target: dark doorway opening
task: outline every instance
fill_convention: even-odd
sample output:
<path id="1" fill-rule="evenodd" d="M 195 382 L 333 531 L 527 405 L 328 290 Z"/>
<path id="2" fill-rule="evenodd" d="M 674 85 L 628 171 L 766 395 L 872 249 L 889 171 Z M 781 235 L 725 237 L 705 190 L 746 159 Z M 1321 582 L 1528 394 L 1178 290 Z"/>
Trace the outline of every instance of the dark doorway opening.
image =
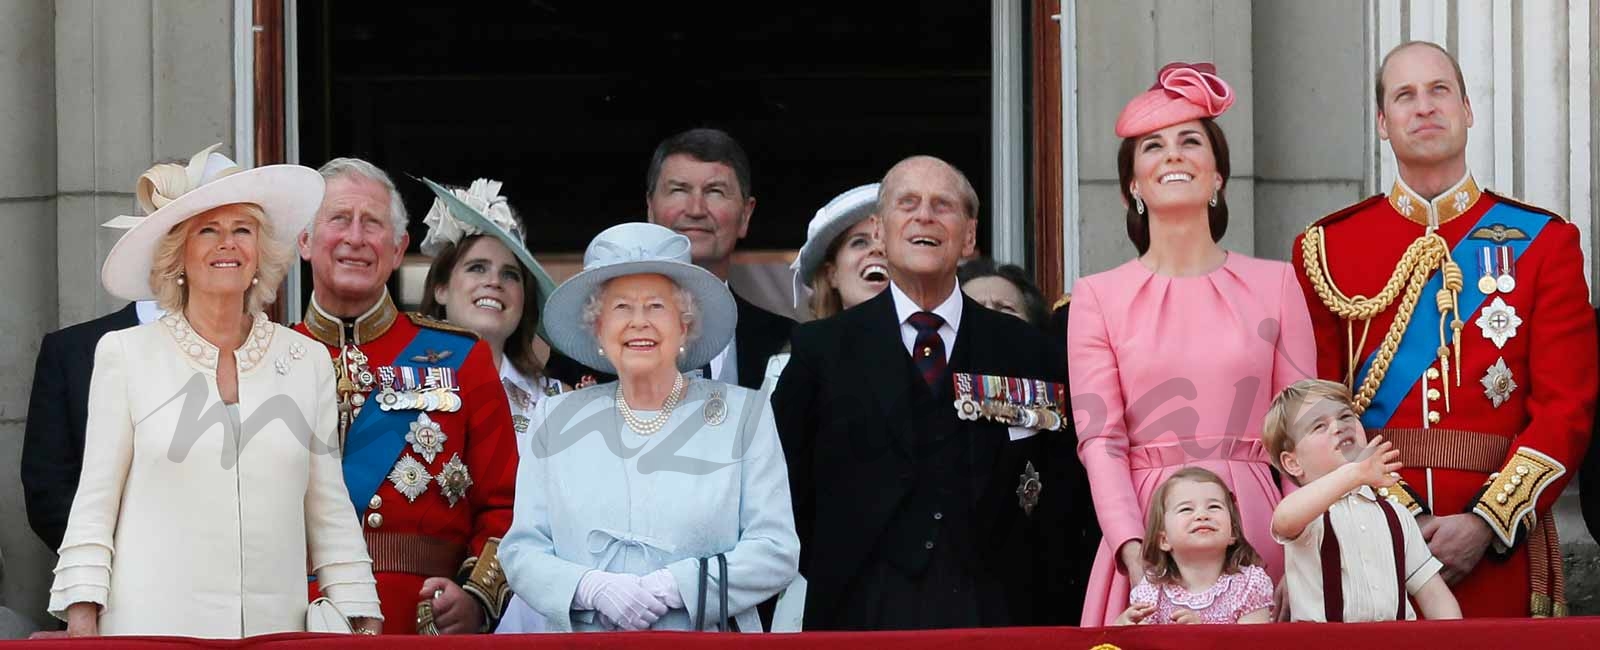
<path id="1" fill-rule="evenodd" d="M 694 3 L 618 3 L 542 0 L 515 2 L 405 2 L 300 0 L 298 7 L 300 163 L 314 166 L 341 155 L 364 157 L 395 175 L 412 216 L 411 241 L 420 242 L 431 195 L 408 175 L 463 185 L 480 176 L 505 181 L 503 193 L 530 224 L 530 249 L 542 259 L 580 252 L 592 236 L 611 224 L 643 218 L 645 168 L 654 145 L 670 134 L 696 126 L 722 127 L 742 142 L 752 160 L 756 213 L 740 251 L 793 250 L 804 241 L 806 223 L 823 203 L 847 188 L 877 180 L 895 160 L 920 152 L 939 156 L 962 168 L 982 193 L 990 187 L 990 4 L 864 2 L 758 3 L 711 0 Z M 988 228 L 981 228 L 980 247 L 988 249 Z"/>

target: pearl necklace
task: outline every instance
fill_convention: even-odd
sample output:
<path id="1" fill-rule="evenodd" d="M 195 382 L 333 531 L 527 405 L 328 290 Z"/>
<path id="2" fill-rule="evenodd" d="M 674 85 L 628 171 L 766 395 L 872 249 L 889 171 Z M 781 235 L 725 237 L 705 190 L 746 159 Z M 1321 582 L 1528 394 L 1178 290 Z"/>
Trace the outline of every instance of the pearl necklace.
<path id="1" fill-rule="evenodd" d="M 685 384 L 684 376 L 680 373 L 675 377 L 672 389 L 666 398 L 657 416 L 647 421 L 641 420 L 633 411 L 625 400 L 621 382 L 617 382 L 616 399 L 617 408 L 628 427 L 642 436 L 650 436 L 656 433 L 665 426 L 682 395 Z"/>

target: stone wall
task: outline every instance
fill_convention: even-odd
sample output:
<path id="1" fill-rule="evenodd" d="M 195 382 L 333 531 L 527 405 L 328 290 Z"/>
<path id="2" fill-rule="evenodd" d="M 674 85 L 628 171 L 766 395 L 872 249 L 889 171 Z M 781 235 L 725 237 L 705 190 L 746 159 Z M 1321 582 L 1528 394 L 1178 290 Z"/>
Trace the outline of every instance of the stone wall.
<path id="1" fill-rule="evenodd" d="M 216 141 L 231 151 L 233 130 L 232 3 L 213 0 L 9 0 L 0 4 L 0 141 L 0 226 L 6 234 L 6 252 L 0 258 L 0 363 L 0 395 L 0 517 L 13 524 L 0 529 L 0 555 L 4 558 L 3 603 L 42 624 L 51 622 L 45 610 L 54 556 L 27 526 L 19 475 L 21 446 L 35 360 L 42 335 L 59 327 L 95 318 L 122 306 L 101 288 L 98 269 L 119 233 L 98 227 L 101 222 L 136 209 L 131 191 L 137 177 L 154 161 L 187 156 Z"/>

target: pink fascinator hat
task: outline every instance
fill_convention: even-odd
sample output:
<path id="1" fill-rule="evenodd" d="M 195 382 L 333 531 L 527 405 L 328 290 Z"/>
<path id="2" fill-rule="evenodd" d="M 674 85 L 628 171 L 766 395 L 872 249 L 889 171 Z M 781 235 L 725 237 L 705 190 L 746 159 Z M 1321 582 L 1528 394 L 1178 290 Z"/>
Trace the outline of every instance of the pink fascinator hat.
<path id="1" fill-rule="evenodd" d="M 1157 81 L 1149 90 L 1133 98 L 1122 111 L 1116 123 L 1115 132 L 1118 137 L 1127 138 L 1147 134 L 1179 123 L 1202 118 L 1215 118 L 1227 110 L 1236 100 L 1230 85 L 1219 77 L 1213 64 L 1173 62 L 1166 65 L 1158 72 Z"/>

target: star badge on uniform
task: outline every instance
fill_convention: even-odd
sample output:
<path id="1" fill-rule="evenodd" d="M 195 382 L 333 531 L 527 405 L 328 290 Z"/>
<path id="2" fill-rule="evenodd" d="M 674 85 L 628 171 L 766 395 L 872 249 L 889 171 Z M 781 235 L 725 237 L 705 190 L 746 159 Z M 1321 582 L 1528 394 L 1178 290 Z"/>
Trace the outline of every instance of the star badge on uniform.
<path id="1" fill-rule="evenodd" d="M 452 507 L 460 500 L 464 498 L 468 489 L 474 484 L 467 467 L 461 460 L 458 452 L 444 466 L 437 478 L 442 493 Z"/>
<path id="2" fill-rule="evenodd" d="M 1496 408 L 1500 407 L 1517 387 L 1510 370 L 1502 357 L 1493 365 L 1489 367 L 1480 383 L 1485 387 L 1485 394 Z"/>
<path id="3" fill-rule="evenodd" d="M 408 501 L 412 502 L 426 490 L 428 485 L 434 478 L 421 463 L 414 458 L 407 454 L 402 456 L 388 476 L 389 480 L 400 493 L 407 497 Z"/>
<path id="4" fill-rule="evenodd" d="M 1039 474 L 1030 460 L 1025 465 L 1024 471 L 1020 476 L 1016 493 L 1019 505 L 1024 511 L 1025 515 L 1030 516 L 1037 504 L 1042 490 L 1042 482 Z"/>
<path id="5" fill-rule="evenodd" d="M 1503 348 L 1506 342 L 1517 335 L 1517 329 L 1523 322 L 1513 307 L 1505 303 L 1502 298 L 1496 297 L 1492 304 L 1485 307 L 1475 322 L 1484 337 L 1494 342 L 1497 348 Z"/>
<path id="6" fill-rule="evenodd" d="M 426 413 L 420 413 L 416 421 L 411 423 L 405 438 L 406 442 L 410 444 L 413 451 L 424 458 L 428 463 L 432 463 L 437 454 L 443 452 L 443 444 L 448 438 L 437 423 L 433 422 Z"/>

